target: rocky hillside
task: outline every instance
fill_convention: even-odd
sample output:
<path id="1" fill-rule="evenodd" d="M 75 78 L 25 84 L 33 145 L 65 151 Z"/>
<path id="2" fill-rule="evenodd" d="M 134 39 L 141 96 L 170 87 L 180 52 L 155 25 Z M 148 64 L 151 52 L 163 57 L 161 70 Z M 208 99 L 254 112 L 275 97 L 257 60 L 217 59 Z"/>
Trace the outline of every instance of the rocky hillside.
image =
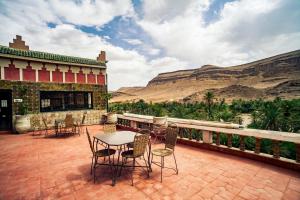
<path id="1" fill-rule="evenodd" d="M 300 50 L 278 55 L 268 58 L 241 65 L 228 67 L 222 67 L 211 65 L 205 65 L 200 68 L 188 70 L 183 70 L 160 74 L 151 80 L 146 87 L 139 87 L 121 88 L 116 92 L 114 92 L 112 102 L 135 101 L 141 99 L 148 101 L 158 102 L 165 101 L 186 101 L 190 102 L 202 100 L 203 94 L 209 90 L 214 92 L 217 98 L 226 98 L 227 102 L 233 99 L 251 99 L 262 98 L 271 99 L 277 97 L 288 98 L 300 98 Z"/>

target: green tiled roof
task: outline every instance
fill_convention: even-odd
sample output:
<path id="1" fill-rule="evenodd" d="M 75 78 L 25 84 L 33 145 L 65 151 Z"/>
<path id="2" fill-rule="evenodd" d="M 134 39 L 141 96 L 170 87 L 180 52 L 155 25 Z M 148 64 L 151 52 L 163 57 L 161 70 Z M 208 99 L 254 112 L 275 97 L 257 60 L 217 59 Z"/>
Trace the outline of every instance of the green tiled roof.
<path id="1" fill-rule="evenodd" d="M 21 50 L 0 45 L 0 54 L 5 54 L 15 56 L 26 57 L 30 58 L 39 59 L 45 60 L 62 62 L 69 63 L 83 64 L 88 65 L 105 66 L 105 63 L 100 62 L 96 60 L 84 58 L 70 56 L 55 54 L 43 52 L 27 50 Z"/>

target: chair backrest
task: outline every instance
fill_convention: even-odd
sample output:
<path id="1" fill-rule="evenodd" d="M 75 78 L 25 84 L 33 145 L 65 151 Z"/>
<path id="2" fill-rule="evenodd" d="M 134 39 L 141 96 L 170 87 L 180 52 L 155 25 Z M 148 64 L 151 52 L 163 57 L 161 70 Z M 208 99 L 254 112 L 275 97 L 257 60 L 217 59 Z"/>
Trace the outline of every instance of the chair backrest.
<path id="1" fill-rule="evenodd" d="M 168 127 L 166 132 L 165 147 L 166 148 L 174 150 L 176 144 L 178 131 L 178 128 L 174 127 Z"/>
<path id="2" fill-rule="evenodd" d="M 85 122 L 86 116 L 88 114 L 84 113 L 82 119 L 81 124 L 82 126 Z"/>
<path id="3" fill-rule="evenodd" d="M 35 115 L 30 118 L 30 122 L 31 128 L 36 129 L 37 128 L 41 128 L 41 125 L 40 120 L 38 116 Z"/>
<path id="4" fill-rule="evenodd" d="M 42 117 L 42 121 L 45 128 L 48 129 L 48 124 L 47 117 L 43 115 Z"/>
<path id="5" fill-rule="evenodd" d="M 73 114 L 66 114 L 65 121 L 64 119 L 65 125 L 65 127 L 72 127 L 74 125 L 74 121 L 72 115 Z"/>
<path id="6" fill-rule="evenodd" d="M 138 132 L 141 134 L 149 134 L 150 136 L 150 130 L 148 129 L 142 129 Z"/>
<path id="7" fill-rule="evenodd" d="M 116 125 L 114 124 L 104 124 L 103 127 L 103 132 L 106 133 L 111 133 L 116 132 Z"/>
<path id="8" fill-rule="evenodd" d="M 136 134 L 134 138 L 133 149 L 133 156 L 135 157 L 142 156 L 145 152 L 146 148 L 148 144 L 149 139 L 149 135 L 147 134 L 137 134 L 137 136 Z"/>
<path id="9" fill-rule="evenodd" d="M 90 135 L 87 128 L 86 127 L 86 131 L 87 137 L 89 142 L 90 148 L 93 154 L 95 153 L 94 150 L 94 146 L 91 140 Z"/>

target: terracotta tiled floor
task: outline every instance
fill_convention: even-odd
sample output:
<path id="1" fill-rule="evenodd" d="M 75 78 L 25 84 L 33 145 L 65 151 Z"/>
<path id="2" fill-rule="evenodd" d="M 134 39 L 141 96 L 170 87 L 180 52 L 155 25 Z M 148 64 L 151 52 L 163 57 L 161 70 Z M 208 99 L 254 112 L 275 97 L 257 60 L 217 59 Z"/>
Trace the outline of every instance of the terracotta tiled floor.
<path id="1" fill-rule="evenodd" d="M 300 173 L 241 158 L 181 145 L 177 145 L 176 152 L 179 169 L 179 175 L 174 175 L 173 171 L 164 170 L 163 184 L 160 183 L 160 170 L 157 166 L 153 166 L 153 171 L 148 179 L 141 170 L 137 170 L 134 176 L 134 184 L 132 188 L 128 171 L 123 173 L 116 186 L 112 188 L 108 170 L 104 168 L 98 170 L 98 177 L 95 185 L 90 175 L 90 151 L 86 135 L 76 136 L 65 138 L 45 138 L 41 136 L 32 136 L 31 134 L 17 135 L 0 134 L 0 199 L 95 199 L 196 199 L 268 199 L 273 200 L 280 199 L 293 200 L 300 199 Z M 101 131 L 101 126 L 88 127 L 94 133 Z M 166 165 L 172 166 L 174 164 L 172 159 L 167 159 Z"/>

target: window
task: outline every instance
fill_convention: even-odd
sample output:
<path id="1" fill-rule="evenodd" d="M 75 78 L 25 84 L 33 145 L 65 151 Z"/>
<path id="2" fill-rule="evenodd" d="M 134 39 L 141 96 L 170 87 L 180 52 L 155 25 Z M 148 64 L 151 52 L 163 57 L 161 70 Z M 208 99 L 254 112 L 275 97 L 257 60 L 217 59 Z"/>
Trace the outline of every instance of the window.
<path id="1" fill-rule="evenodd" d="M 40 112 L 57 111 L 71 110 L 86 109 L 91 109 L 92 107 L 92 93 L 90 92 L 66 92 L 46 91 L 41 91 L 40 94 Z"/>

